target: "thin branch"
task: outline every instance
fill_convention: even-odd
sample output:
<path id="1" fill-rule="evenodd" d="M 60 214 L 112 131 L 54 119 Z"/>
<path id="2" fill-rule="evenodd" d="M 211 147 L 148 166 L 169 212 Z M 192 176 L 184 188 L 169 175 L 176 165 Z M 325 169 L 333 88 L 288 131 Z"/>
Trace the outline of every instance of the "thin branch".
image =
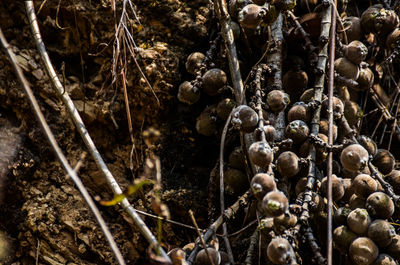
<path id="1" fill-rule="evenodd" d="M 24 89 L 30 103 L 34 111 L 36 116 L 40 123 L 45 134 L 57 157 L 75 184 L 90 208 L 101 228 L 117 260 L 119 264 L 123 265 L 126 264 L 121 253 L 116 244 L 111 233 L 108 228 L 97 207 L 84 185 L 74 170 L 70 165 L 67 159 L 63 153 L 56 140 L 42 113 L 34 95 L 22 71 L 17 62 L 16 57 L 4 36 L 0 27 L 0 40 L 2 45 L 6 51 L 7 54 L 17 75 L 19 82 Z"/>
<path id="2" fill-rule="evenodd" d="M 41 37 L 34 8 L 33 1 L 25 1 L 26 10 L 31 27 L 34 38 L 46 70 L 50 78 L 50 80 L 54 88 L 59 94 L 62 100 L 85 144 L 96 163 L 106 177 L 106 179 L 114 194 L 121 194 L 123 193 L 119 185 L 108 168 L 101 156 L 88 132 L 73 102 L 67 93 L 63 93 L 64 89 L 52 65 Z M 134 208 L 130 204 L 126 198 L 120 203 L 124 209 L 133 220 L 136 226 L 152 247 L 165 258 L 169 261 L 170 260 L 165 251 L 161 247 L 157 240 L 143 221 L 136 212 Z"/>
<path id="3" fill-rule="evenodd" d="M 258 229 L 255 229 L 255 230 L 250 238 L 250 241 L 246 256 L 246 258 L 244 262 L 245 265 L 251 265 L 253 264 L 252 260 L 253 261 L 254 252 L 258 243 L 259 233 Z"/>

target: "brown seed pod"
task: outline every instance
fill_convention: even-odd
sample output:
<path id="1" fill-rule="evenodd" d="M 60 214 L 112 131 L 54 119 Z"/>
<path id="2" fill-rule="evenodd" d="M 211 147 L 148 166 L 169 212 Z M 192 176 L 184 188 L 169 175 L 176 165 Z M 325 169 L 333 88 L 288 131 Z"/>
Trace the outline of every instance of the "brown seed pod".
<path id="1" fill-rule="evenodd" d="M 214 96 L 218 94 L 222 88 L 226 85 L 227 81 L 227 77 L 224 71 L 220 69 L 216 68 L 214 68 L 209 70 L 203 75 L 202 80 L 203 91 L 207 94 L 211 96 Z"/>
<path id="2" fill-rule="evenodd" d="M 358 196 L 354 194 L 350 197 L 349 202 L 349 208 L 352 210 L 354 210 L 358 208 L 364 208 L 366 203 L 366 199 L 358 197 Z"/>
<path id="3" fill-rule="evenodd" d="M 357 65 L 364 61 L 366 57 L 368 54 L 368 50 L 366 46 L 360 41 L 359 40 L 355 40 L 344 46 L 343 49 L 345 57 L 352 62 Z"/>
<path id="4" fill-rule="evenodd" d="M 300 101 L 307 103 L 308 103 L 314 100 L 314 97 L 315 93 L 313 88 L 312 88 L 305 90 L 300 97 Z"/>
<path id="5" fill-rule="evenodd" d="M 265 173 L 257 173 L 252 179 L 250 184 L 251 190 L 256 199 L 261 201 L 267 193 L 271 191 L 276 190 L 276 184 L 273 175 Z"/>
<path id="6" fill-rule="evenodd" d="M 337 97 L 341 99 L 343 103 L 344 102 L 348 100 L 351 100 L 351 97 L 349 89 L 346 86 L 338 84 L 336 87 Z"/>
<path id="7" fill-rule="evenodd" d="M 309 134 L 309 129 L 306 123 L 300 120 L 294 120 L 288 124 L 285 130 L 285 135 L 287 138 L 291 138 L 295 144 L 299 144 L 305 141 L 307 138 Z"/>
<path id="8" fill-rule="evenodd" d="M 229 163 L 230 167 L 237 169 L 244 170 L 245 168 L 245 158 L 241 146 L 237 146 L 239 147 L 235 147 L 233 151 L 230 153 L 229 158 Z"/>
<path id="9" fill-rule="evenodd" d="M 351 16 L 343 19 L 343 25 L 346 30 L 347 40 L 350 42 L 355 40 L 359 40 L 362 38 L 363 34 L 363 32 L 361 26 L 360 18 L 352 16 Z"/>
<path id="10" fill-rule="evenodd" d="M 212 260 L 214 265 L 216 264 L 220 264 L 221 258 L 219 252 L 213 248 L 208 247 L 207 250 L 203 249 L 199 251 L 195 259 L 195 264 L 198 265 L 209 265 L 213 264 L 211 263 L 207 254 L 207 251 L 210 256 Z"/>
<path id="11" fill-rule="evenodd" d="M 278 233 L 280 233 L 284 231 L 288 228 L 293 227 L 297 224 L 297 216 L 289 213 L 288 215 L 284 214 L 281 215 L 273 218 L 274 228 Z"/>
<path id="12" fill-rule="evenodd" d="M 379 252 L 378 248 L 372 240 L 366 237 L 359 237 L 352 242 L 349 249 L 349 252 L 351 260 L 357 265 L 369 265 L 373 263 L 378 256 Z"/>
<path id="13" fill-rule="evenodd" d="M 372 193 L 377 191 L 378 184 L 377 183 L 372 177 L 366 174 L 360 174 L 353 180 L 352 187 L 354 191 L 354 192 L 357 196 L 362 198 L 366 198 Z"/>
<path id="14" fill-rule="evenodd" d="M 387 150 L 383 149 L 378 149 L 378 150 L 372 161 L 372 162 L 378 169 L 382 174 L 386 175 L 390 173 L 394 168 L 395 164 L 395 159 L 393 155 Z"/>
<path id="15" fill-rule="evenodd" d="M 358 144 L 352 144 L 343 149 L 341 153 L 340 160 L 343 168 L 349 171 L 357 172 L 363 169 L 367 166 L 368 160 L 368 151 L 362 146 Z"/>
<path id="16" fill-rule="evenodd" d="M 352 231 L 358 235 L 363 235 L 367 234 L 368 228 L 371 223 L 371 218 L 368 213 L 364 208 L 357 208 L 350 212 L 348 216 L 347 217 L 347 225 L 351 230 Z"/>
<path id="17" fill-rule="evenodd" d="M 365 33 L 375 33 L 375 19 L 378 15 L 381 9 L 383 9 L 383 6 L 379 4 L 380 5 L 374 5 L 365 10 L 361 16 L 361 26 Z"/>
<path id="18" fill-rule="evenodd" d="M 288 212 L 289 205 L 288 200 L 284 193 L 283 193 L 279 191 L 271 191 L 265 195 L 262 201 L 261 206 L 261 210 L 262 210 L 267 214 L 272 217 L 278 216 Z"/>
<path id="19" fill-rule="evenodd" d="M 362 118 L 363 114 L 362 110 L 358 104 L 356 102 L 348 100 L 348 101 L 345 102 L 344 112 L 344 116 L 345 116 L 347 120 L 349 125 L 352 126 L 354 125 Z"/>
<path id="20" fill-rule="evenodd" d="M 205 56 L 203 53 L 199 52 L 192 52 L 187 58 L 185 65 L 187 72 L 191 74 L 195 75 L 198 70 L 200 70 L 201 65 L 205 57 Z"/>
<path id="21" fill-rule="evenodd" d="M 342 101 L 337 97 L 333 97 L 332 99 L 333 103 L 333 116 L 335 120 L 340 119 L 342 116 L 344 112 L 344 105 Z M 322 111 L 324 116 L 327 117 L 328 117 L 328 99 L 324 99 L 322 103 Z"/>
<path id="22" fill-rule="evenodd" d="M 392 51 L 397 48 L 399 40 L 400 40 L 400 29 L 397 28 L 388 35 L 386 42 L 387 47 Z"/>
<path id="23" fill-rule="evenodd" d="M 288 264 L 292 264 L 292 261 L 296 259 L 295 257 L 295 253 L 292 247 L 289 242 L 285 239 L 280 237 L 275 237 L 277 238 L 272 239 L 267 248 L 267 255 L 270 261 L 274 263 L 275 264 L 281 265 Z"/>
<path id="24" fill-rule="evenodd" d="M 260 141 L 259 142 L 255 142 L 249 147 L 249 151 L 248 152 L 250 161 L 256 165 L 262 168 L 267 168 L 272 161 L 273 161 L 274 155 L 273 151 L 269 146 L 267 143 Z"/>
<path id="25" fill-rule="evenodd" d="M 264 125 L 263 130 L 265 133 L 266 141 L 270 143 L 274 142 L 276 134 L 276 132 L 275 128 L 271 125 Z M 262 132 L 260 128 L 256 128 L 254 132 L 254 140 L 256 141 L 260 141 L 262 140 L 261 133 Z"/>
<path id="26" fill-rule="evenodd" d="M 186 254 L 184 250 L 180 248 L 175 248 L 168 252 L 168 256 L 169 256 L 172 262 L 172 264 L 181 265 L 185 265 L 188 263 L 185 263 Z"/>
<path id="27" fill-rule="evenodd" d="M 239 11 L 244 7 L 249 4 L 253 2 L 249 0 L 232 0 L 230 1 L 229 2 L 229 12 L 232 17 L 236 19 L 238 18 Z"/>
<path id="28" fill-rule="evenodd" d="M 382 192 L 374 192 L 367 198 L 366 203 L 366 208 L 371 215 L 375 218 L 386 219 L 390 218 L 393 214 L 395 209 L 394 204 L 390 197 L 386 194 Z"/>
<path id="29" fill-rule="evenodd" d="M 367 67 L 360 69 L 360 73 L 358 79 L 356 80 L 358 84 L 357 86 L 353 87 L 352 88 L 357 91 L 366 91 L 372 87 L 374 82 L 374 75 L 371 69 Z"/>
<path id="30" fill-rule="evenodd" d="M 392 238 L 396 235 L 396 232 L 393 226 L 388 222 L 384 220 L 379 219 L 374 221 L 370 224 L 370 225 L 368 229 L 368 237 L 375 242 L 378 247 L 386 247 L 392 242 Z"/>
<path id="31" fill-rule="evenodd" d="M 322 119 L 321 118 L 320 123 L 319 131 L 321 134 L 328 135 L 329 131 L 329 124 L 328 120 L 324 119 Z M 337 133 L 338 129 L 336 124 L 334 122 L 332 128 L 333 141 L 336 141 L 337 137 Z"/>
<path id="32" fill-rule="evenodd" d="M 303 102 L 296 102 L 290 109 L 288 113 L 288 121 L 290 122 L 296 120 L 301 120 L 305 122 L 309 122 L 311 119 L 311 114 L 309 110 L 307 105 Z"/>
<path id="33" fill-rule="evenodd" d="M 238 20 L 242 27 L 250 29 L 255 29 L 259 26 L 262 21 L 262 16 L 265 11 L 261 6 L 254 4 L 248 4 L 239 12 L 238 16 Z"/>
<path id="34" fill-rule="evenodd" d="M 333 243 L 335 248 L 339 250 L 342 254 L 347 254 L 347 252 L 351 244 L 357 237 L 357 235 L 353 232 L 346 226 L 342 225 L 333 230 Z"/>
<path id="35" fill-rule="evenodd" d="M 308 76 L 306 72 L 300 69 L 291 69 L 285 73 L 282 79 L 282 84 L 284 89 L 288 94 L 292 100 L 296 100 L 300 97 L 303 92 L 307 87 L 308 83 Z"/>
<path id="36" fill-rule="evenodd" d="M 352 179 L 350 178 L 344 178 L 343 180 L 344 190 L 345 188 L 345 193 L 343 197 L 342 196 L 342 201 L 347 202 L 349 201 L 351 197 L 354 193 L 354 191 L 352 185 Z"/>
<path id="37" fill-rule="evenodd" d="M 332 198 L 335 202 L 339 200 L 343 197 L 345 192 L 343 183 L 341 178 L 336 177 L 338 176 L 332 175 Z M 324 177 L 321 182 L 321 191 L 326 197 L 327 195 L 328 181 L 327 177 Z"/>
<path id="38" fill-rule="evenodd" d="M 185 104 L 191 105 L 198 101 L 200 98 L 200 92 L 199 88 L 188 81 L 184 81 L 179 87 L 178 94 L 178 100 L 183 103 L 187 103 Z"/>
<path id="39" fill-rule="evenodd" d="M 339 207 L 335 212 L 333 217 L 334 219 L 335 224 L 339 226 L 340 225 L 347 225 L 347 218 L 350 213 L 353 211 L 349 208 L 345 207 Z"/>
<path id="40" fill-rule="evenodd" d="M 386 180 L 391 184 L 395 193 L 398 194 L 400 193 L 400 170 L 392 170 L 392 172 L 391 172 L 386 176 Z"/>
<path id="41" fill-rule="evenodd" d="M 398 259 L 400 258 L 400 235 L 397 235 L 396 233 L 392 239 L 392 241 L 390 245 L 389 246 L 385 248 L 385 252 L 392 256 L 393 258 Z"/>
<path id="42" fill-rule="evenodd" d="M 229 98 L 225 98 L 218 103 L 216 111 L 217 111 L 217 115 L 220 119 L 225 120 L 227 119 L 232 110 L 235 106 L 235 102 L 234 100 Z"/>
<path id="43" fill-rule="evenodd" d="M 278 156 L 276 164 L 278 172 L 283 176 L 290 178 L 298 174 L 300 170 L 299 161 L 299 160 L 298 156 L 294 153 L 290 151 L 287 151 L 282 153 Z"/>
<path id="44" fill-rule="evenodd" d="M 370 137 L 363 135 L 361 135 L 357 137 L 357 140 L 359 143 L 361 145 L 367 150 L 370 155 L 375 156 L 375 153 L 376 155 L 378 149 L 376 144 Z"/>
<path id="45" fill-rule="evenodd" d="M 355 80 L 357 80 L 359 76 L 359 66 L 356 64 L 355 64 L 346 58 L 345 57 L 341 57 L 343 58 L 336 59 L 334 63 L 334 67 L 336 72 L 340 75 L 348 79 Z"/>
<path id="46" fill-rule="evenodd" d="M 198 133 L 203 135 L 206 136 L 211 136 L 215 134 L 217 129 L 217 119 L 215 113 L 215 107 L 209 107 L 204 110 L 197 119 L 196 125 L 196 129 Z"/>
<path id="47" fill-rule="evenodd" d="M 253 132 L 255 128 L 256 128 L 258 124 L 259 118 L 256 112 L 251 108 L 246 105 L 240 105 L 234 109 L 232 116 L 232 124 L 234 127 L 242 132 L 249 133 Z"/>
<path id="48" fill-rule="evenodd" d="M 281 90 L 273 90 L 268 93 L 266 101 L 267 104 L 271 110 L 271 111 L 275 112 L 279 112 L 283 111 L 290 102 L 289 96 Z"/>
<path id="49" fill-rule="evenodd" d="M 392 257 L 387 254 L 380 254 L 373 264 L 374 265 L 396 265 L 398 264 Z"/>
<path id="50" fill-rule="evenodd" d="M 247 175 L 243 172 L 239 170 L 231 168 L 230 168 L 224 172 L 224 178 L 225 190 L 229 193 L 234 194 L 238 194 L 246 190 L 248 186 L 247 187 L 248 183 Z"/>

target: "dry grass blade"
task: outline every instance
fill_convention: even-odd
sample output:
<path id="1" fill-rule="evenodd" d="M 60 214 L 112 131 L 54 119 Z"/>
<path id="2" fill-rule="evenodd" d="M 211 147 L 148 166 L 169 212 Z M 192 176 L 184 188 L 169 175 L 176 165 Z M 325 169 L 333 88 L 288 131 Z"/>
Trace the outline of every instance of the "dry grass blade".
<path id="1" fill-rule="evenodd" d="M 26 10 L 36 44 L 52 84 L 61 97 L 62 100 L 84 142 L 90 153 L 94 159 L 97 165 L 105 175 L 106 179 L 114 194 L 121 194 L 123 193 L 119 185 L 108 168 L 96 147 L 85 126 L 75 106 L 67 93 L 62 93 L 65 91 L 52 65 L 41 37 L 33 4 L 33 1 L 25 1 Z M 133 220 L 136 226 L 149 243 L 155 249 L 156 253 L 161 253 L 164 258 L 170 260 L 165 251 L 163 250 L 150 230 L 136 212 L 127 199 L 125 199 L 120 203 L 124 209 Z"/>
<path id="2" fill-rule="evenodd" d="M 0 27 L 0 38 L 2 46 L 4 47 L 9 58 L 17 74 L 18 78 L 26 93 L 30 102 L 46 136 L 48 139 L 59 160 L 77 187 L 92 211 L 104 234 L 119 264 L 123 265 L 126 264 L 119 249 L 114 241 L 113 237 L 99 211 L 90 195 L 80 179 L 72 167 L 71 167 L 58 144 L 45 119 L 42 113 L 34 95 L 21 69 L 18 65 L 17 60 L 6 40 Z"/>

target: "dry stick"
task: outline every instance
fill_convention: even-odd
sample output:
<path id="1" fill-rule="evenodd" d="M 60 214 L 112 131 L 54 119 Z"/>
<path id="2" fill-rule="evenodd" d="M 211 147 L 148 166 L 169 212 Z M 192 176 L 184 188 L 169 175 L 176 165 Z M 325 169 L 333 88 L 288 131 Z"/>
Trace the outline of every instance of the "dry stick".
<path id="1" fill-rule="evenodd" d="M 272 75 L 273 80 L 269 85 L 274 89 L 278 90 L 282 90 L 282 49 L 283 35 L 282 31 L 283 17 L 281 12 L 278 17 L 275 21 L 271 26 L 271 32 L 275 43 L 274 52 L 270 54 L 267 58 L 267 65 L 271 68 L 273 77 Z M 285 114 L 283 110 L 277 114 L 270 114 L 270 116 L 275 122 L 274 126 L 276 129 L 276 138 L 275 136 L 276 141 L 280 141 L 284 138 L 285 124 Z"/>
<path id="2" fill-rule="evenodd" d="M 299 22 L 297 17 L 289 10 L 285 11 L 286 15 L 290 17 L 292 19 L 304 40 L 305 40 L 305 45 L 308 50 L 313 51 L 315 48 L 311 41 L 309 37 L 309 34 L 307 33 Z"/>
<path id="3" fill-rule="evenodd" d="M 58 144 L 45 119 L 36 99 L 22 71 L 17 62 L 16 57 L 4 36 L 0 27 L 0 40 L 13 66 L 19 80 L 27 95 L 31 105 L 34 110 L 35 114 L 41 125 L 43 130 L 55 153 L 60 162 L 79 190 L 94 215 L 102 230 L 117 260 L 119 264 L 125 264 L 123 257 L 114 240 L 113 237 L 99 211 L 90 195 L 80 179 L 72 167 L 71 167 Z"/>
<path id="4" fill-rule="evenodd" d="M 234 109 L 233 108 L 229 115 L 224 126 L 221 138 L 220 149 L 220 156 L 219 158 L 220 162 L 220 166 L 219 170 L 220 174 L 220 209 L 221 215 L 224 215 L 225 210 L 224 195 L 224 150 L 225 140 L 231 118 L 234 111 Z M 234 264 L 234 260 L 232 251 L 228 237 L 228 235 L 227 226 L 225 222 L 223 225 L 223 235 L 224 241 L 226 246 L 229 259 L 232 264 Z"/>
<path id="5" fill-rule="evenodd" d="M 328 116 L 329 114 L 328 123 L 328 143 L 331 147 L 333 144 L 333 101 L 334 79 L 334 72 L 335 50 L 336 24 L 336 8 L 331 8 L 332 13 L 331 14 L 330 44 L 329 69 L 328 94 Z M 332 265 L 332 207 L 333 203 L 332 198 L 332 164 L 333 154 L 331 148 L 328 152 L 327 169 L 328 190 L 327 191 L 328 202 L 327 231 L 327 264 Z M 336 7 L 336 0 L 333 0 L 331 6 Z"/>
<path id="6" fill-rule="evenodd" d="M 247 205 L 250 199 L 251 195 L 251 191 L 249 190 L 240 197 L 238 199 L 234 204 L 227 209 L 226 210 L 223 215 L 219 216 L 217 220 L 209 227 L 203 237 L 206 242 L 208 241 L 221 225 L 222 224 L 233 217 L 240 207 Z M 200 245 L 196 244 L 187 261 L 189 265 L 193 264 L 195 258 L 197 254 L 200 249 Z"/>
<path id="7" fill-rule="evenodd" d="M 105 163 L 90 136 L 73 102 L 67 93 L 63 93 L 64 89 L 52 65 L 41 37 L 33 4 L 33 1 L 26 1 L 26 10 L 36 44 L 48 75 L 53 86 L 61 97 L 73 121 L 85 144 L 96 163 L 106 177 L 106 179 L 114 194 L 123 194 L 122 190 Z M 130 204 L 126 198 L 120 203 L 124 209 L 133 220 L 137 228 L 150 244 L 155 249 L 156 253 L 161 253 L 163 257 L 169 261 L 170 260 L 167 254 L 161 247 L 157 240 L 143 221 L 136 212 L 134 208 Z"/>
<path id="8" fill-rule="evenodd" d="M 189 214 L 195 227 L 201 242 L 211 264 L 214 265 L 215 265 L 211 256 L 210 257 L 210 253 L 208 252 L 206 244 L 203 238 L 199 229 L 196 221 L 192 210 L 189 210 Z"/>

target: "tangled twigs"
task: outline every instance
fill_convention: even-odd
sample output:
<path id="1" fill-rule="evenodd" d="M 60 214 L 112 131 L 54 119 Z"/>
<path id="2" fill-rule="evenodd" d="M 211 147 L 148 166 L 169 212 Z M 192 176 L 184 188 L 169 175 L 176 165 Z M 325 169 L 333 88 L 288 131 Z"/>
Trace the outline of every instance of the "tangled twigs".
<path id="1" fill-rule="evenodd" d="M 52 65 L 41 36 L 34 8 L 33 1 L 25 1 L 26 10 L 31 27 L 34 38 L 41 57 L 48 75 L 53 86 L 60 96 L 75 125 L 85 144 L 96 163 L 103 173 L 114 194 L 121 194 L 123 193 L 119 185 L 108 168 L 96 147 L 85 126 L 73 102 L 67 93 L 62 93 L 65 91 Z M 157 240 L 129 202 L 126 198 L 120 203 L 124 209 L 133 220 L 136 226 L 149 243 L 154 248 L 156 253 L 160 253 L 165 259 L 170 260 L 167 254 L 161 247 Z"/>
<path id="2" fill-rule="evenodd" d="M 238 199 L 234 204 L 227 209 L 223 215 L 219 216 L 217 220 L 212 224 L 210 226 L 205 233 L 203 237 L 204 241 L 207 242 L 222 224 L 233 217 L 238 210 L 242 207 L 248 204 L 249 200 L 250 200 L 251 192 L 249 189 L 247 192 L 246 192 L 240 197 Z M 187 261 L 189 265 L 193 263 L 195 258 L 197 254 L 200 249 L 200 245 L 196 244 Z"/>
<path id="3" fill-rule="evenodd" d="M 117 260 L 119 264 L 124 265 L 125 262 L 121 253 L 113 238 L 113 237 L 101 215 L 101 214 L 89 193 L 75 171 L 71 166 L 63 153 L 56 140 L 40 109 L 37 101 L 30 87 L 30 86 L 17 62 L 16 56 L 12 51 L 0 27 L 0 40 L 17 74 L 19 80 L 26 93 L 37 118 L 38 119 L 47 138 L 61 163 L 67 172 L 69 176 L 73 181 L 82 195 L 94 215 L 102 230 Z"/>

